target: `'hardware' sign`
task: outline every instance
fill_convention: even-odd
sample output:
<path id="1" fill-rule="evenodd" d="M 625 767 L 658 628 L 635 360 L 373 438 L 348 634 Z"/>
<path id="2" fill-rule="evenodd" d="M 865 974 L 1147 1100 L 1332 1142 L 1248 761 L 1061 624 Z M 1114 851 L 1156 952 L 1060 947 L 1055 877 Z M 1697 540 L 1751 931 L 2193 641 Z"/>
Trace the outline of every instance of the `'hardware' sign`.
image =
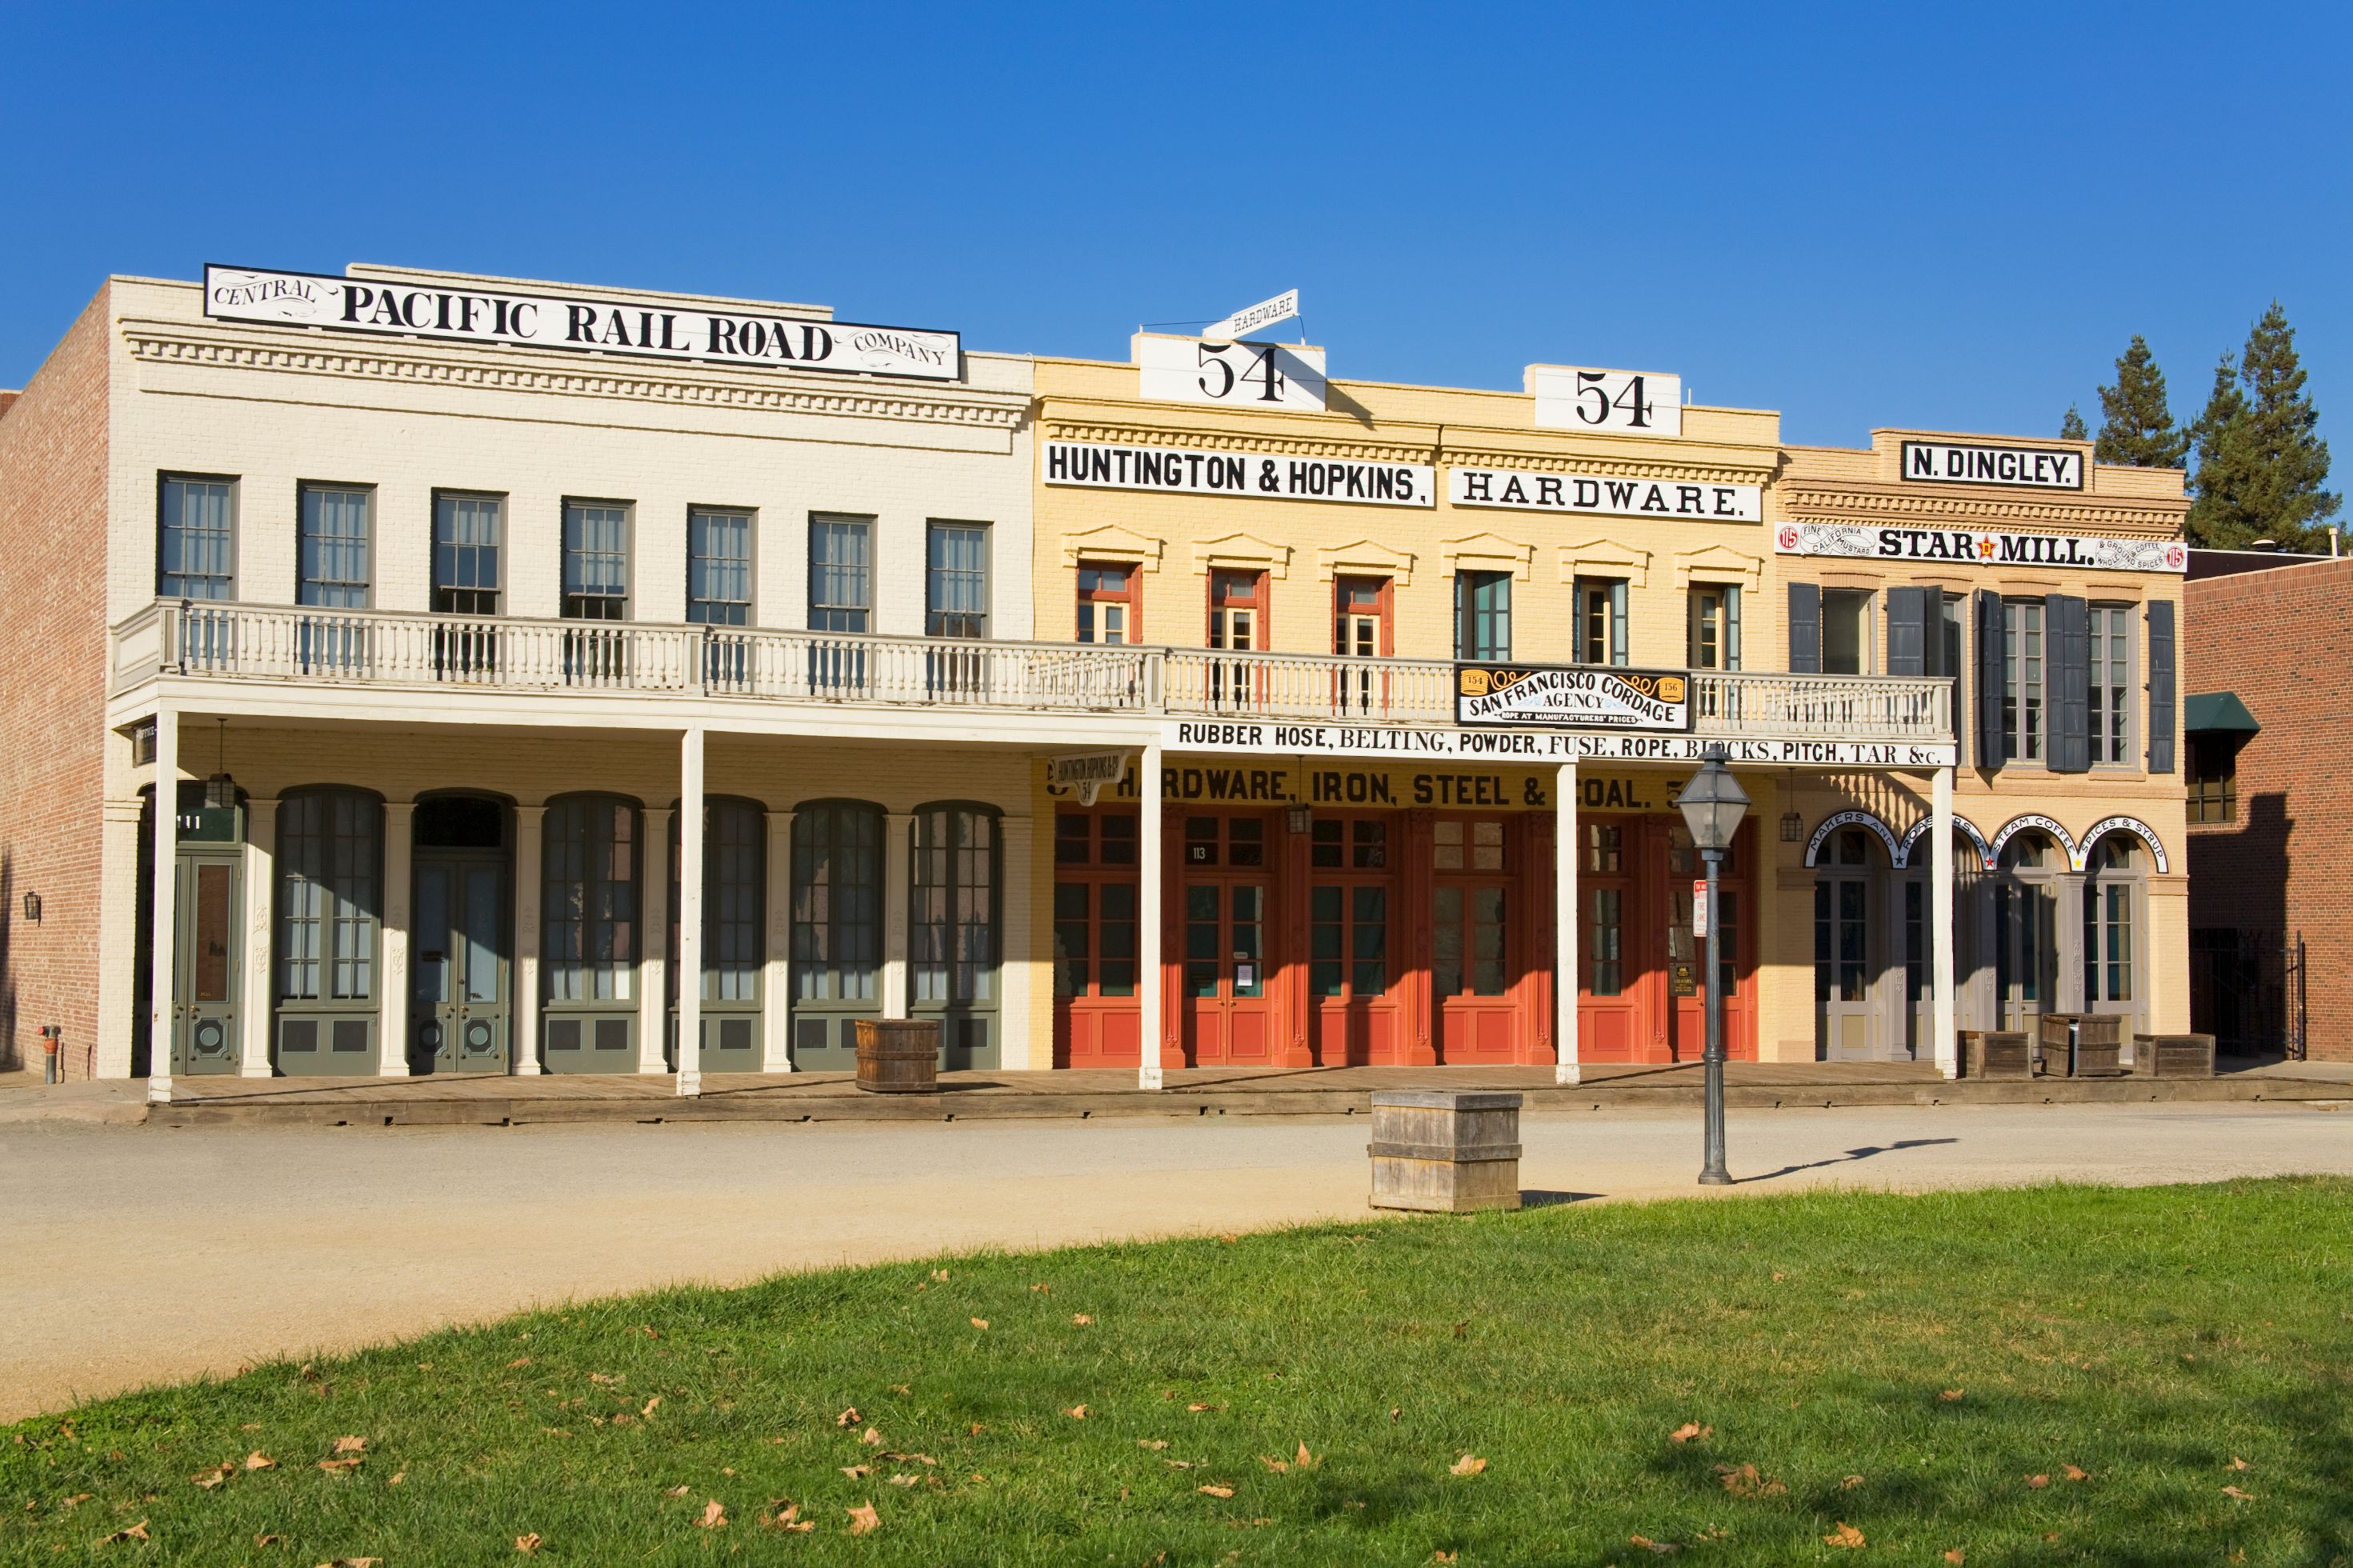
<path id="1" fill-rule="evenodd" d="M 1528 726 L 1654 731 L 1683 731 L 1692 728 L 1688 678 L 1682 672 L 1636 670 L 1618 668 L 1460 664 L 1456 665 L 1456 714 L 1458 724 Z"/>
<path id="2" fill-rule="evenodd" d="M 954 332 L 763 315 L 720 302 L 653 298 L 629 303 L 555 294 L 479 290 L 395 279 L 357 279 L 206 265 L 204 314 L 212 319 L 466 342 L 596 352 L 743 366 L 888 375 L 951 382 L 962 379 L 960 338 Z"/>
<path id="3" fill-rule="evenodd" d="M 1456 466 L 1450 470 L 1450 497 L 1455 505 L 1624 516 L 1753 522 L 1762 520 L 1761 486 L 1735 484 L 1694 484 L 1666 480 L 1610 479 Z"/>

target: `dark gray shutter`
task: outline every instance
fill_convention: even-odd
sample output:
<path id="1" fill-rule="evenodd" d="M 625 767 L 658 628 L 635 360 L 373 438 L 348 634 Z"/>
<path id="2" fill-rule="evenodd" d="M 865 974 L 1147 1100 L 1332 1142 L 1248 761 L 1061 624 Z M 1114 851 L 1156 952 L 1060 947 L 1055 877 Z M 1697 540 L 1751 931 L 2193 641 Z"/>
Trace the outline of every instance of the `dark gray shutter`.
<path id="1" fill-rule="evenodd" d="M 1919 677 L 1926 674 L 1927 595 L 1932 591 L 1915 586 L 1895 586 L 1887 591 L 1888 674 L 1899 677 Z"/>
<path id="2" fill-rule="evenodd" d="M 2151 600 L 2147 606 L 2148 679 L 2148 725 L 2147 766 L 2152 773 L 2169 773 L 2175 770 L 2176 684 L 2175 605 L 2168 600 Z"/>
<path id="3" fill-rule="evenodd" d="M 1818 584 L 1793 583 L 1788 585 L 1788 670 L 1793 673 L 1820 673 L 1821 669 L 1820 595 Z"/>
<path id="4" fill-rule="evenodd" d="M 2048 760 L 2053 773 L 2084 773 L 2090 768 L 2089 721 L 2089 630 L 2086 601 L 2077 597 L 2052 594 L 2045 598 L 2045 711 L 2051 724 Z"/>
<path id="5" fill-rule="evenodd" d="M 2004 605 L 2000 594 L 1981 589 L 1975 594 L 1978 704 L 1978 765 L 1988 772 L 1999 770 L 2003 764 L 2004 750 L 2003 719 L 2005 628 Z"/>

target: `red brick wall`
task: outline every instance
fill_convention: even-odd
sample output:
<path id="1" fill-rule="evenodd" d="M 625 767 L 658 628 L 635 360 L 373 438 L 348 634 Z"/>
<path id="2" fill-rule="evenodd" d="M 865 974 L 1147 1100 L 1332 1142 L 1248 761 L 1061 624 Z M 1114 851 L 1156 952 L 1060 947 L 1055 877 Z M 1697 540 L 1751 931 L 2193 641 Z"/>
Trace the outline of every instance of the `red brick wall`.
<path id="1" fill-rule="evenodd" d="M 2312 1058 L 2353 1061 L 2353 556 L 2343 560 L 2190 582 L 2186 585 L 2181 694 L 2235 691 L 2263 728 L 2237 754 L 2238 821 L 2189 827 L 2190 926 L 2301 932 L 2306 944 L 2307 1041 Z"/>
<path id="2" fill-rule="evenodd" d="M 102 289 L 25 389 L 0 405 L 0 1067 L 40 1067 L 40 1026 L 62 1025 L 65 1060 L 71 1076 L 86 1076 L 96 1042 L 103 779 L 108 437 L 109 291 Z M 44 907 L 38 924 L 24 919 L 24 897 L 37 892 Z M 117 928 L 128 941 L 129 921 L 118 914 Z"/>

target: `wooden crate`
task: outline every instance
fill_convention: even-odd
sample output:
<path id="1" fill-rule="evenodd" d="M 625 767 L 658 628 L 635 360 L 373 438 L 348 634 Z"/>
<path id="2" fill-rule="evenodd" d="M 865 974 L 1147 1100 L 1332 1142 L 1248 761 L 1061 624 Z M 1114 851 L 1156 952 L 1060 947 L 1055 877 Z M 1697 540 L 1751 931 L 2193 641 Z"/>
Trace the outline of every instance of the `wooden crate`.
<path id="1" fill-rule="evenodd" d="M 1964 1058 L 1963 1077 L 1998 1081 L 2031 1079 L 2034 1073 L 2034 1055 L 2028 1035 L 2019 1031 L 1963 1031 L 1961 1037 Z"/>
<path id="2" fill-rule="evenodd" d="M 2213 1078 L 2214 1072 L 2215 1038 L 2211 1034 L 2135 1035 L 2135 1073 L 2138 1076 L 2167 1078 Z"/>
<path id="3" fill-rule="evenodd" d="M 1456 1213 L 1520 1207 L 1518 1119 L 1523 1096 L 1514 1092 L 1404 1089 L 1372 1093 L 1371 1207 Z"/>

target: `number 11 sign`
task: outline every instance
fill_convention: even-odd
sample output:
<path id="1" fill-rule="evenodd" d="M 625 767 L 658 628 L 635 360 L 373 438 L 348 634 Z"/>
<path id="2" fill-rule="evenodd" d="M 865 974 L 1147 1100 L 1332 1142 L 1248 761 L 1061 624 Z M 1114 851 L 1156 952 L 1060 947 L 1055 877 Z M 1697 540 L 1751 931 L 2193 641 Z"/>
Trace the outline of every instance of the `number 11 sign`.
<path id="1" fill-rule="evenodd" d="M 1537 364 L 1526 368 L 1525 386 L 1535 400 L 1535 423 L 1539 426 L 1676 437 L 1681 435 L 1682 383 L 1678 374 Z"/>

